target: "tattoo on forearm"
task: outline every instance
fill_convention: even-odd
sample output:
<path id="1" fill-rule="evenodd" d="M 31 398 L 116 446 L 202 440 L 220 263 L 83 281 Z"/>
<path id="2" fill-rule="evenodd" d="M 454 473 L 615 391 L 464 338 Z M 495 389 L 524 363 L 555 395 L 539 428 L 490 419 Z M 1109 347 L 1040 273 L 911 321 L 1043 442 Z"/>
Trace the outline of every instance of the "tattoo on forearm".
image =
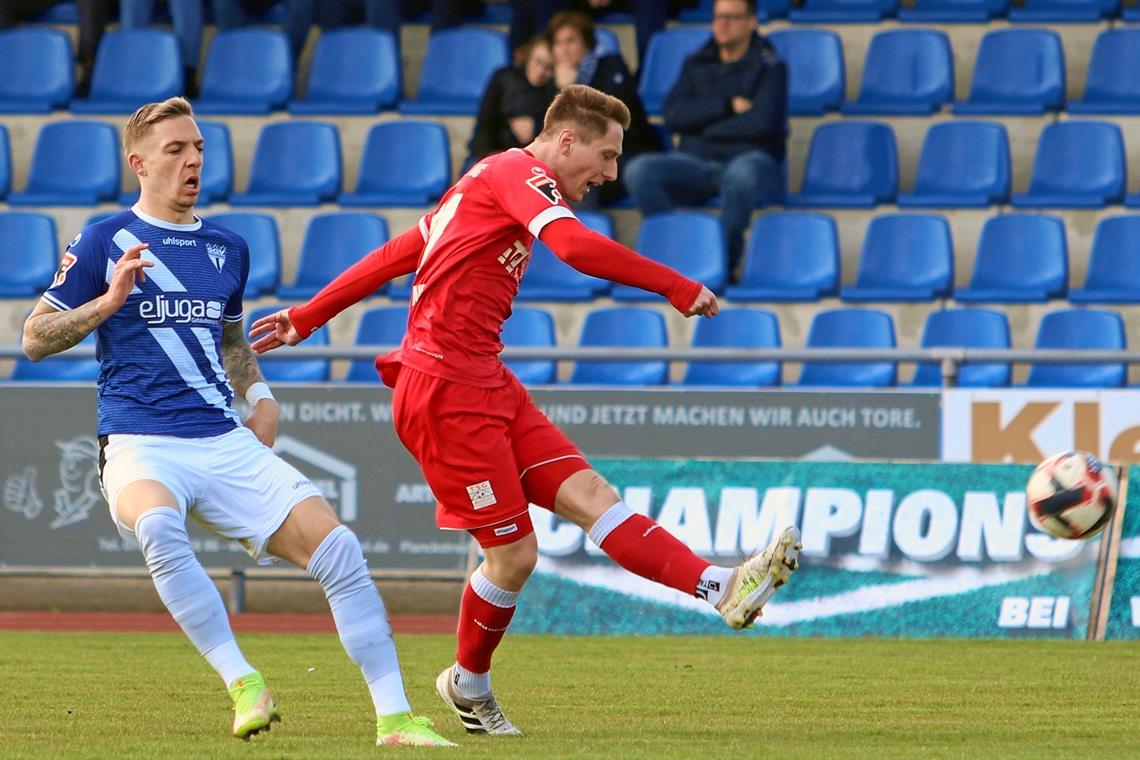
<path id="1" fill-rule="evenodd" d="M 242 397 L 251 385 L 263 380 L 258 364 L 256 355 L 250 347 L 246 339 L 240 323 L 225 323 L 223 327 L 222 350 L 223 363 L 236 396 Z"/>
<path id="2" fill-rule="evenodd" d="M 69 311 L 46 313 L 30 319 L 24 335 L 24 348 L 29 357 L 37 361 L 48 356 L 64 351 L 78 344 L 100 325 L 104 320 L 97 310 L 95 300 Z"/>

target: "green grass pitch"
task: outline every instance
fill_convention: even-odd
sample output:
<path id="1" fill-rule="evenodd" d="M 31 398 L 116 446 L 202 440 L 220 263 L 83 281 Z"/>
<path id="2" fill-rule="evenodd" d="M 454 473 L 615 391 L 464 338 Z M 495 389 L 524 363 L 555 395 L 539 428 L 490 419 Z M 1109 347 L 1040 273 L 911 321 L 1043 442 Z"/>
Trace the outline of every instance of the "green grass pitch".
<path id="1" fill-rule="evenodd" d="M 240 638 L 249 658 L 265 672 L 283 711 L 284 722 L 247 743 L 229 737 L 229 703 L 220 683 L 183 637 L 172 634 L 0 633 L 0 682 L 0 758 L 358 758 L 433 753 L 466 758 L 700 758 L 868 758 L 1123 758 L 1140 756 L 1140 644 L 1057 641 L 828 640 L 731 638 L 609 638 L 508 637 L 498 655 L 493 684 L 507 714 L 527 735 L 520 739 L 466 737 L 432 691 L 435 674 L 452 659 L 453 639 L 447 636 L 402 636 L 397 642 L 414 709 L 433 718 L 443 733 L 461 744 L 460 750 L 375 748 L 371 705 L 358 673 L 332 635 L 245 635 Z"/>

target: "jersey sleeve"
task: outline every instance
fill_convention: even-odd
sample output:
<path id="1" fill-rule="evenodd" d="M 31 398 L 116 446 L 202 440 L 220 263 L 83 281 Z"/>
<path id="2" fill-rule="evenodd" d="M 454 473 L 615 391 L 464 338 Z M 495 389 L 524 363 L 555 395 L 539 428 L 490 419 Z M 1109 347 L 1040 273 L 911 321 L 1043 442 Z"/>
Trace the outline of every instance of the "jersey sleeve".
<path id="1" fill-rule="evenodd" d="M 540 162 L 521 151 L 520 156 L 497 162 L 488 176 L 492 191 L 505 212 L 528 229 L 531 234 L 537 238 L 545 226 L 556 219 L 565 218 L 575 218 L 574 212 L 565 201 L 555 179 Z"/>
<path id="2" fill-rule="evenodd" d="M 243 296 L 247 284 L 250 266 L 250 255 L 248 245 L 242 238 L 238 247 L 241 254 L 241 271 L 238 286 L 227 302 L 222 317 L 222 321 L 228 323 L 241 322 L 244 316 Z"/>
<path id="3" fill-rule="evenodd" d="M 88 230 L 76 236 L 66 248 L 52 284 L 42 297 L 44 302 L 58 311 L 67 311 L 80 306 L 103 294 L 106 290 L 111 263 L 101 238 Z"/>

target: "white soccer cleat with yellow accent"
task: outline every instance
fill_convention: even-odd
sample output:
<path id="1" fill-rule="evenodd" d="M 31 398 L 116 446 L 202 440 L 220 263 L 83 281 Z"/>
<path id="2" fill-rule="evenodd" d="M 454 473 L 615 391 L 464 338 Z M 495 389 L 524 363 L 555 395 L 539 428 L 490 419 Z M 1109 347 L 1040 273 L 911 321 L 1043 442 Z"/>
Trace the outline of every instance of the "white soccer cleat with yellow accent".
<path id="1" fill-rule="evenodd" d="M 778 588 L 785 584 L 798 566 L 798 556 L 802 547 L 799 530 L 792 525 L 780 533 L 763 552 L 755 555 L 734 569 L 724 596 L 716 609 L 730 626 L 735 629 L 748 628 L 761 615 L 764 606 Z"/>

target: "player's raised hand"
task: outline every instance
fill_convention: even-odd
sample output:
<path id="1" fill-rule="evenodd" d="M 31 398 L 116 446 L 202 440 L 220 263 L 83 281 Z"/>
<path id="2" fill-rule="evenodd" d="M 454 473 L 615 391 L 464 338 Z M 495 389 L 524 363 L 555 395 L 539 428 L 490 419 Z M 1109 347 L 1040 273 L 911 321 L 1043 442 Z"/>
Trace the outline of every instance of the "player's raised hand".
<path id="1" fill-rule="evenodd" d="M 707 318 L 711 318 L 719 313 L 719 305 L 716 295 L 706 287 L 702 286 L 701 290 L 694 302 L 687 312 L 685 312 L 685 317 L 700 316 L 704 316 Z"/>
<path id="2" fill-rule="evenodd" d="M 136 284 L 144 282 L 146 278 L 144 269 L 154 266 L 154 261 L 142 260 L 141 255 L 143 250 L 149 248 L 148 243 L 140 243 L 127 249 L 117 262 L 113 270 L 112 277 L 107 290 L 103 297 L 105 302 L 111 307 L 111 311 L 115 311 L 124 304 Z"/>
<path id="3" fill-rule="evenodd" d="M 287 309 L 284 309 L 256 320 L 250 327 L 249 336 L 252 341 L 251 347 L 257 354 L 261 354 L 284 345 L 297 345 L 302 339 L 293 325 Z"/>

